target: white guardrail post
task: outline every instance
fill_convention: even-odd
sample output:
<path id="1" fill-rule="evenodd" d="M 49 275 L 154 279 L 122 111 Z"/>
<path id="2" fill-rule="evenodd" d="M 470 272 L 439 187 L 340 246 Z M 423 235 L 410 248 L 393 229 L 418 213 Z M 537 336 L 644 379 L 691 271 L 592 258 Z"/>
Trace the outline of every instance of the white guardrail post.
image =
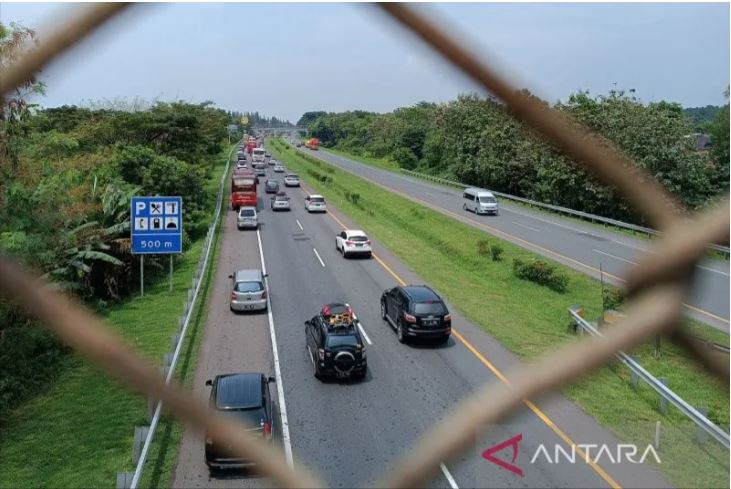
<path id="1" fill-rule="evenodd" d="M 636 225 L 613 219 L 563 207 L 544 203 L 496 191 L 490 190 L 490 192 L 499 197 L 537 207 L 548 209 L 556 212 L 574 216 L 584 219 L 598 222 L 651 235 L 659 235 L 660 233 L 654 229 Z M 471 187 L 469 185 L 405 169 L 399 169 L 402 173 L 416 177 L 448 185 L 464 188 Z M 729 247 L 713 244 L 709 244 L 708 248 L 715 251 L 729 255 L 730 251 Z"/>
<path id="2" fill-rule="evenodd" d="M 178 334 L 173 335 L 174 353 L 167 353 L 164 358 L 162 370 L 166 385 L 170 383 L 174 375 L 175 369 L 184 341 L 210 255 L 210 252 L 214 242 L 215 231 L 218 224 L 222 208 L 223 193 L 233 154 L 238 144 L 228 153 L 226 166 L 220 181 L 213 220 L 209 228 L 205 239 L 202 253 L 196 275 L 193 281 L 193 287 L 189 289 L 184 308 L 184 313 L 179 320 Z M 161 416 L 162 402 L 156 399 L 156 405 L 149 427 L 136 427 L 136 439 L 142 432 L 146 435 L 140 451 L 139 446 L 141 440 L 136 440 L 133 449 L 133 456 L 136 466 L 134 473 L 117 472 L 117 489 L 137 489 L 140 482 L 145 463 Z"/>
<path id="3" fill-rule="evenodd" d="M 724 430 L 712 422 L 702 413 L 697 409 L 689 404 L 668 387 L 659 379 L 655 377 L 646 370 L 630 356 L 620 350 L 616 355 L 620 361 L 626 365 L 630 370 L 657 392 L 665 403 L 669 403 L 676 407 L 702 430 L 723 445 L 728 450 L 730 446 L 729 433 Z M 604 337 L 598 329 L 581 317 L 574 308 L 569 308 L 569 314 L 576 324 L 585 331 L 595 336 Z"/>

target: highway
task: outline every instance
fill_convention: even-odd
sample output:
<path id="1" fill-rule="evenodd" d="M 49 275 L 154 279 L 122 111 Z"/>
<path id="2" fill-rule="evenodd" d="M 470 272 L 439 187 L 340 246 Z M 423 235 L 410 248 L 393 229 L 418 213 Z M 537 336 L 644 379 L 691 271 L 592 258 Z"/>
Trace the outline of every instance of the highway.
<path id="1" fill-rule="evenodd" d="M 437 420 L 448 419 L 453 406 L 484 383 L 501 382 L 501 373 L 519 361 L 486 334 L 452 311 L 455 333 L 446 345 L 400 345 L 392 329 L 379 318 L 379 299 L 382 291 L 401 282 L 425 283 L 406 268 L 380 243 L 373 241 L 374 259 L 343 259 L 334 246 L 334 237 L 344 226 L 353 227 L 348 218 L 330 206 L 326 214 L 308 214 L 302 206 L 306 188 L 287 188 L 293 211 L 272 213 L 260 179 L 260 231 L 237 231 L 235 213 L 229 210 L 224 220 L 217 264 L 207 307 L 207 318 L 195 376 L 194 393 L 204 399 L 209 393 L 203 382 L 217 374 L 241 371 L 260 371 L 275 376 L 275 352 L 280 366 L 279 393 L 276 397 L 275 443 L 292 451 L 295 460 L 308 466 L 331 487 L 361 487 L 374 484 Z M 432 478 L 429 487 L 669 487 L 668 483 L 649 465 L 588 463 L 578 456 L 575 462 L 550 463 L 542 457 L 531 463 L 531 455 L 543 444 L 553 455 L 556 444 L 569 451 L 568 443 L 618 445 L 611 434 L 564 397 L 557 395 L 528 403 L 510 419 L 483 434 L 478 426 L 474 450 L 465 453 L 459 462 L 448 462 Z M 311 362 L 306 352 L 303 322 L 317 313 L 324 303 L 338 301 L 350 303 L 361 321 L 368 346 L 369 372 L 363 381 L 320 381 L 313 376 Z M 203 460 L 203 435 L 185 427 L 173 479 L 172 487 L 270 487 L 270 482 L 241 471 L 210 477 Z M 229 273 L 246 267 L 267 269 L 271 314 L 234 315 L 229 309 Z M 481 457 L 482 451 L 518 435 L 523 435 L 514 463 L 523 472 L 521 476 Z M 495 456 L 511 462 L 509 449 Z M 270 177 L 282 181 L 282 175 L 267 170 Z"/>
<path id="2" fill-rule="evenodd" d="M 587 224 L 542 212 L 534 211 L 501 199 L 499 216 L 478 216 L 462 209 L 461 191 L 404 175 L 398 174 L 354 161 L 324 150 L 314 151 L 302 147 L 298 149 L 372 182 L 393 192 L 503 239 L 564 264 L 580 272 L 599 278 L 601 268 L 605 280 L 615 285 L 622 285 L 628 268 L 634 265 L 650 247 L 649 242 Z M 707 258 L 697 267 L 694 288 L 686 304 L 687 315 L 727 333 L 729 329 L 729 262 Z"/>

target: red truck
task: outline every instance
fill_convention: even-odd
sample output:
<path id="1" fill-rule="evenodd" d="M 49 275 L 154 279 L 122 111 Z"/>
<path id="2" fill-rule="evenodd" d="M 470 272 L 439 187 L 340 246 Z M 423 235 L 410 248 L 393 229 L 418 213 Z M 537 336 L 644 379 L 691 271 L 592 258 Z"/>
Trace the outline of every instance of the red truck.
<path id="1" fill-rule="evenodd" d="M 315 138 L 311 138 L 305 142 L 305 147 L 306 147 L 312 150 L 318 150 L 320 144 L 319 139 Z"/>
<path id="2" fill-rule="evenodd" d="M 232 175 L 231 186 L 231 209 L 236 210 L 243 206 L 248 206 L 257 207 L 257 182 L 259 178 L 249 170 L 243 169 L 244 171 L 238 170 Z"/>

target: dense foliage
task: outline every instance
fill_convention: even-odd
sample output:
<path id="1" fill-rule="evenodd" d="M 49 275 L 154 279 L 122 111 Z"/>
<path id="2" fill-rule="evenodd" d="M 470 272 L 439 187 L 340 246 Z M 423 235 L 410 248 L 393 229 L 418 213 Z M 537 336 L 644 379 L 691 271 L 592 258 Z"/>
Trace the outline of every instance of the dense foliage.
<path id="1" fill-rule="evenodd" d="M 206 231 L 213 198 L 207 184 L 216 157 L 222 152 L 233 115 L 212 107 L 210 103 L 157 103 L 144 110 L 131 111 L 99 107 L 93 109 L 67 106 L 42 110 L 28 102 L 28 95 L 42 93 L 44 87 L 32 78 L 11 97 L 0 101 L 0 254 L 10 254 L 48 277 L 58 286 L 94 307 L 121 300 L 132 292 L 140 279 L 129 250 L 129 202 L 132 195 L 183 195 L 185 217 L 184 240 L 186 245 Z M 34 391 L 56 371 L 63 351 L 54 338 L 44 329 L 37 327 L 19 311 L 0 299 L 0 414 Z M 0 26 L 0 67 L 10 64 L 34 34 L 20 25 Z M 146 262 L 150 279 L 163 264 L 150 257 Z"/>
<path id="2" fill-rule="evenodd" d="M 618 219 L 639 223 L 643 222 L 612 189 L 599 183 L 561 153 L 511 117 L 503 105 L 494 100 L 467 95 L 445 104 L 422 103 L 383 114 L 358 111 L 339 113 L 307 113 L 300 121 L 311 121 L 308 126 L 312 135 L 319 138 L 323 146 L 341 149 L 358 155 L 389 159 L 408 169 L 414 169 L 474 185 Z M 696 151 L 693 137 L 686 137 L 694 131 L 693 124 L 679 104 L 665 102 L 644 104 L 634 97 L 633 92 L 611 91 L 608 95 L 593 97 L 585 92 L 574 93 L 564 102 L 556 103 L 555 108 L 608 139 L 672 192 L 690 209 L 699 209 L 728 190 L 728 136 L 729 130 L 728 105 L 717 113 L 711 131 L 713 152 Z"/>

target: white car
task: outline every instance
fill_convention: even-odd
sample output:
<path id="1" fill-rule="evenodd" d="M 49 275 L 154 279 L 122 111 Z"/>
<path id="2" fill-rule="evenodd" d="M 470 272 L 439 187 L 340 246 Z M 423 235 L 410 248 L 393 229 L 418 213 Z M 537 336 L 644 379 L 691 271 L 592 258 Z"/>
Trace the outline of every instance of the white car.
<path id="1" fill-rule="evenodd" d="M 246 168 L 246 161 L 238 161 L 236 167 L 238 169 Z"/>
<path id="2" fill-rule="evenodd" d="M 354 255 L 366 255 L 370 258 L 372 255 L 371 242 L 365 233 L 361 230 L 345 230 L 336 235 L 335 241 L 336 249 L 340 251 L 344 258 Z"/>
<path id="3" fill-rule="evenodd" d="M 288 187 L 298 187 L 300 186 L 300 182 L 299 177 L 295 174 L 287 174 L 284 179 L 284 185 Z"/>
<path id="4" fill-rule="evenodd" d="M 285 171 L 284 167 L 278 164 L 274 166 L 273 171 L 277 173 L 282 173 Z"/>
<path id="5" fill-rule="evenodd" d="M 323 196 L 315 194 L 305 196 L 305 209 L 309 212 L 326 212 L 327 210 L 325 200 Z"/>

